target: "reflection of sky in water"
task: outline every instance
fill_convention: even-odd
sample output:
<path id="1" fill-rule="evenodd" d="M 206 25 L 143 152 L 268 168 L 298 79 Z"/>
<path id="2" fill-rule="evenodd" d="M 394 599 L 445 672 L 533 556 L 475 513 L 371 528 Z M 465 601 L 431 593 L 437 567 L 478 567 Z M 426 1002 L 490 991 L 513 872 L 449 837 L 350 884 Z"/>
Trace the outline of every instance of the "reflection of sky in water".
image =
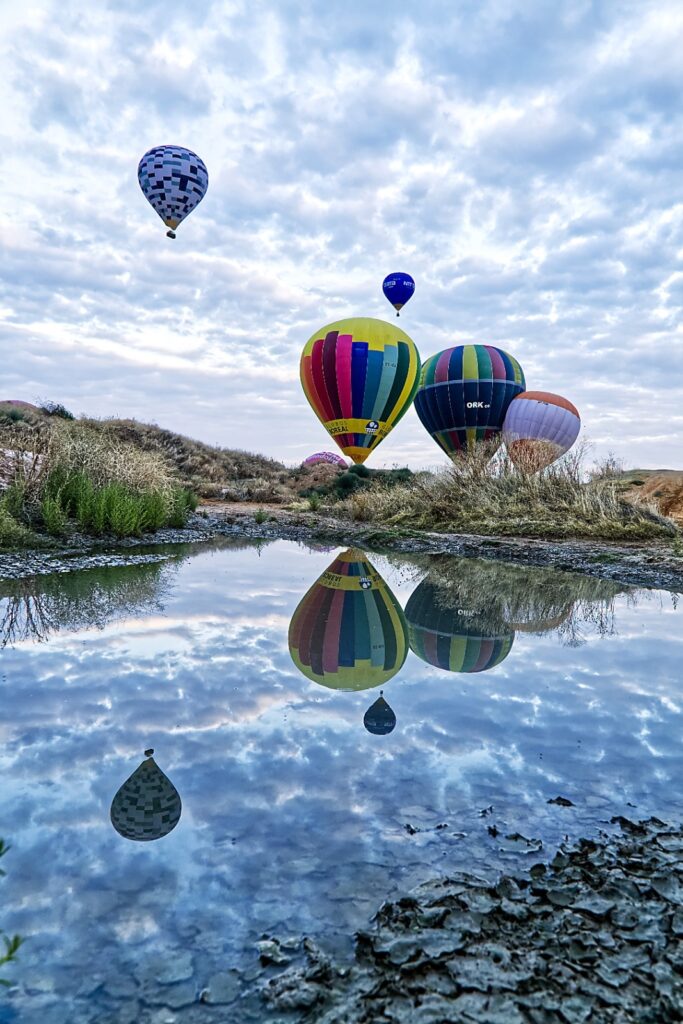
<path id="1" fill-rule="evenodd" d="M 29 937 L 11 974 L 24 987 L 4 1000 L 0 1020 L 93 1020 L 108 998 L 106 989 L 90 996 L 97 982 L 130 976 L 157 954 L 191 948 L 200 987 L 215 969 L 255 963 L 253 943 L 264 932 L 305 932 L 332 941 L 362 925 L 383 898 L 442 869 L 490 870 L 517 862 L 527 848 L 502 837 L 516 831 L 549 844 L 603 825 L 613 814 L 679 816 L 681 807 L 681 616 L 667 595 L 618 596 L 615 601 L 617 635 L 599 636 L 588 625 L 583 646 L 564 646 L 553 631 L 539 635 L 517 630 L 509 656 L 487 673 L 449 673 L 429 666 L 412 654 L 383 691 L 398 720 L 392 734 L 374 737 L 363 728 L 363 716 L 380 691 L 338 692 L 311 683 L 294 667 L 287 649 L 287 629 L 297 603 L 334 556 L 279 542 L 262 550 L 210 550 L 176 565 L 164 580 L 162 605 L 138 604 L 134 616 L 91 630 L 80 620 L 40 645 L 26 641 L 2 651 L 0 734 L 0 834 L 12 843 L 2 887 L 1 926 Z M 182 796 L 183 814 L 174 832 L 157 842 L 137 844 L 117 836 L 108 819 L 112 796 L 142 760 L 147 746 Z M 403 607 L 417 584 L 395 564 L 370 556 Z M 573 809 L 546 804 L 559 794 L 575 801 Z M 112 589 L 132 571 L 119 568 L 108 580 Z M 494 823 L 502 835 L 493 838 L 486 829 Z"/>

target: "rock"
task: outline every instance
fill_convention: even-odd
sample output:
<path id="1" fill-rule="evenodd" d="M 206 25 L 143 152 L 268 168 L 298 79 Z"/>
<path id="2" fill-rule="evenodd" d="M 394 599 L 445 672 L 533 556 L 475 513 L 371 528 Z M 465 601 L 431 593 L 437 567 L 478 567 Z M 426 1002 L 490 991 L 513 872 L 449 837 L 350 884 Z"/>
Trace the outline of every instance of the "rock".
<path id="1" fill-rule="evenodd" d="M 265 966 L 270 964 L 281 965 L 289 963 L 291 958 L 284 952 L 280 944 L 277 940 L 269 939 L 265 939 L 256 943 L 261 963 Z"/>
<path id="2" fill-rule="evenodd" d="M 227 971 L 212 975 L 208 980 L 207 987 L 201 994 L 200 1001 L 212 1005 L 223 1005 L 232 1003 L 240 996 L 242 985 L 238 971 Z"/>
<path id="3" fill-rule="evenodd" d="M 169 985 L 188 980 L 194 976 L 192 956 L 189 952 L 184 952 L 171 957 L 161 966 L 156 971 L 154 976 L 156 981 L 163 985 Z"/>
<path id="4" fill-rule="evenodd" d="M 582 896 L 571 904 L 573 910 L 589 915 L 594 918 L 599 919 L 607 917 L 614 908 L 615 904 L 611 901 L 607 900 L 595 895 Z"/>

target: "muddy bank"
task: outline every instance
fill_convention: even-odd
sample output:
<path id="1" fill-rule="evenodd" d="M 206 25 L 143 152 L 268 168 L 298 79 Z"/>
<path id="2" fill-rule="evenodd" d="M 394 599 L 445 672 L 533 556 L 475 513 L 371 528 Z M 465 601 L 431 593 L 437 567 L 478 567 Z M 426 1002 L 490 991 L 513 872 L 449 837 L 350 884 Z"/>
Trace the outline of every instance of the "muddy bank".
<path id="1" fill-rule="evenodd" d="M 356 934 L 355 957 L 347 963 L 328 957 L 307 939 L 302 943 L 301 962 L 292 962 L 291 946 L 267 937 L 259 947 L 263 965 L 289 963 L 261 985 L 261 999 L 276 1020 L 330 1024 L 469 1024 L 581 1024 L 594 1021 L 662 1024 L 683 1019 L 683 831 L 653 819 L 639 823 L 616 817 L 620 833 L 560 849 L 549 865 L 539 862 L 521 876 L 505 876 L 494 882 L 460 873 L 427 882 L 403 897 L 381 906 L 370 929 Z"/>
<path id="2" fill-rule="evenodd" d="M 198 543 L 222 537 L 269 541 L 280 539 L 327 544 L 331 547 L 359 545 L 379 552 L 448 554 L 498 560 L 510 563 L 552 568 L 613 580 L 618 583 L 675 591 L 683 591 L 683 556 L 676 556 L 671 545 L 662 542 L 623 544 L 586 541 L 555 541 L 489 537 L 379 528 L 310 512 L 291 512 L 272 506 L 263 510 L 239 505 L 211 505 L 192 515 L 185 529 L 163 529 L 152 535 L 118 541 L 75 537 L 62 546 L 0 554 L 0 578 L 14 579 L 39 574 L 69 572 L 107 564 L 130 564 L 148 557 L 159 558 L 158 548 L 163 545 Z M 136 554 L 136 549 L 157 548 L 155 555 Z"/>

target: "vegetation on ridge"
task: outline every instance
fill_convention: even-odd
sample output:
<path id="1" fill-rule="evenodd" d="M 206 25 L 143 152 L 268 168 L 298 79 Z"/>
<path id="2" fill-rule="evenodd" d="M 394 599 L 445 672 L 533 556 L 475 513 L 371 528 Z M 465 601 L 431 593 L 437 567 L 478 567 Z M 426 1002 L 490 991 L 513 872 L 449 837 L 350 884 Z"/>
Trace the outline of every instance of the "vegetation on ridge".
<path id="1" fill-rule="evenodd" d="M 676 537 L 678 532 L 674 523 L 660 515 L 653 504 L 625 500 L 619 469 L 611 459 L 587 476 L 583 467 L 585 450 L 579 449 L 543 471 L 532 475 L 519 472 L 501 450 L 491 459 L 492 452 L 481 449 L 436 474 L 416 474 L 410 482 L 387 489 L 378 485 L 353 495 L 347 505 L 347 512 L 356 520 L 422 529 L 471 533 L 480 535 L 621 540 L 637 540 Z"/>

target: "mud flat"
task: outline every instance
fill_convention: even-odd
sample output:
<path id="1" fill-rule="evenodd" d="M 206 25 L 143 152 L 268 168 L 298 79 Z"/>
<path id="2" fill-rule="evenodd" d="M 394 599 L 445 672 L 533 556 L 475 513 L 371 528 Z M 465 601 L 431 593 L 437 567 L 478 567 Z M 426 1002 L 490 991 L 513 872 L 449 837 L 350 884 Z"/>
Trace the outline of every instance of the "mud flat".
<path id="1" fill-rule="evenodd" d="M 683 1020 L 683 830 L 652 818 L 641 823 L 614 817 L 620 832 L 559 849 L 551 863 L 538 863 L 519 876 L 508 875 L 493 881 L 462 873 L 434 879 L 380 908 L 370 929 L 357 933 L 354 958 L 346 962 L 329 958 L 307 939 L 302 942 L 301 962 L 293 962 L 260 985 L 268 1019 L 327 1024 L 578 1024 L 593 1022 L 657 1024 Z M 280 964 L 293 956 L 272 936 L 260 944 L 262 964 Z"/>

